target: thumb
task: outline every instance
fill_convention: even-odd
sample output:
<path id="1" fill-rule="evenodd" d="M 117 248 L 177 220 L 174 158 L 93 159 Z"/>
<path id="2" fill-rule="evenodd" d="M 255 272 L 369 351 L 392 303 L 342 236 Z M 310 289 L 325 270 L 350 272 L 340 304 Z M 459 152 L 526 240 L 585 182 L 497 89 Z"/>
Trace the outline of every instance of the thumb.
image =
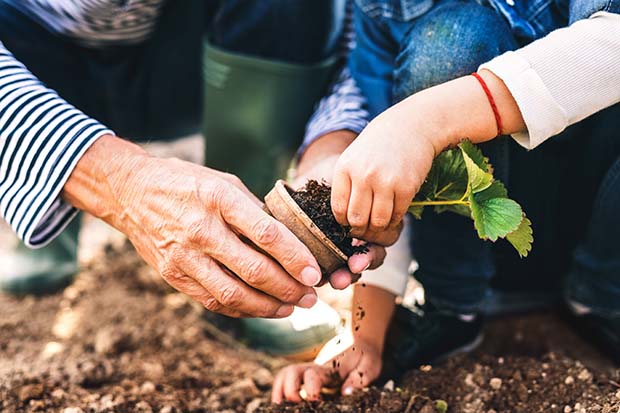
<path id="1" fill-rule="evenodd" d="M 354 389 L 367 387 L 377 377 L 381 367 L 380 362 L 370 357 L 362 357 L 356 368 L 352 370 L 346 378 L 342 386 L 342 395 L 348 395 L 352 394 Z"/>

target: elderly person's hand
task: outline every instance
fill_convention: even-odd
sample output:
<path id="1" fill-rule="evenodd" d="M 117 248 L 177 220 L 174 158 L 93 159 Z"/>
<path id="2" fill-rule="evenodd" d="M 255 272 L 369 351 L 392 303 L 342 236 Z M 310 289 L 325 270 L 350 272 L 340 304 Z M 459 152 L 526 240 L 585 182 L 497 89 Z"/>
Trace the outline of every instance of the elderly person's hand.
<path id="1" fill-rule="evenodd" d="M 193 298 L 210 310 L 230 316 L 285 317 L 291 313 L 294 305 L 310 307 L 318 300 L 312 287 L 321 280 L 320 270 L 312 254 L 287 228 L 264 212 L 259 201 L 234 176 L 175 159 L 161 159 L 152 157 L 136 145 L 112 136 L 103 136 L 82 157 L 65 186 L 63 196 L 72 204 L 104 220 L 127 235 L 142 257 L 159 272 L 169 284 Z"/>
<path id="2" fill-rule="evenodd" d="M 357 134 L 346 130 L 341 130 L 326 134 L 313 142 L 304 152 L 297 166 L 297 174 L 293 186 L 297 188 L 301 187 L 310 179 L 331 183 L 336 164 L 341 154 L 356 138 Z M 403 225 L 399 224 L 388 228 L 380 232 L 367 231 L 358 238 L 371 243 L 367 254 L 356 254 L 349 259 L 348 267 L 336 271 L 330 277 L 330 283 L 334 289 L 343 289 L 348 287 L 355 278 L 354 274 L 359 274 L 366 270 L 376 268 L 382 264 L 386 253 L 384 247 L 392 245 L 399 237 Z"/>

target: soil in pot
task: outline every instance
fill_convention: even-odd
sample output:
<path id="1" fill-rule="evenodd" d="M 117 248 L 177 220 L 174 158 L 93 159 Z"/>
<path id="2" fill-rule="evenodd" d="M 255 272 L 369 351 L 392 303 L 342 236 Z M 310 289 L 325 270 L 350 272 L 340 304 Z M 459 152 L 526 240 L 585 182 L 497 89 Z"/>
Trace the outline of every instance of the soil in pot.
<path id="1" fill-rule="evenodd" d="M 314 180 L 309 180 L 305 186 L 296 191 L 288 190 L 293 199 L 306 214 L 318 227 L 343 253 L 349 257 L 355 254 L 363 253 L 367 252 L 367 247 L 362 245 L 357 246 L 352 245 L 353 240 L 350 234 L 350 228 L 345 226 L 341 226 L 336 220 L 332 212 L 331 205 L 331 187 L 325 183 Z"/>

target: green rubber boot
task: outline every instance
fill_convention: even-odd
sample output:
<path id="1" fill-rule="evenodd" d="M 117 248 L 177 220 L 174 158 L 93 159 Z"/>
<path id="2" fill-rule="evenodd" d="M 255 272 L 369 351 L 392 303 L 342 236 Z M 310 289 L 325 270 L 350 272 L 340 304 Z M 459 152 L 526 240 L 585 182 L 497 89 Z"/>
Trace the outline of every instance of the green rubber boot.
<path id="1" fill-rule="evenodd" d="M 78 271 L 77 251 L 78 245 L 78 237 L 80 226 L 80 219 L 76 218 L 52 243 L 42 249 L 32 250 L 20 243 L 14 248 L 2 253 L 0 273 L 0 291 L 16 295 L 23 295 L 32 294 L 36 295 L 51 294 L 61 290 L 72 282 Z"/>
<path id="2" fill-rule="evenodd" d="M 306 122 L 312 114 L 315 103 L 322 97 L 334 71 L 336 59 L 330 59 L 312 66 L 286 63 L 231 53 L 206 44 L 204 69 L 205 81 L 205 97 L 204 132 L 206 140 L 206 166 L 236 174 L 259 198 L 268 192 L 277 178 L 284 176 L 295 151 L 302 140 Z"/>
<path id="3" fill-rule="evenodd" d="M 276 179 L 284 176 L 292 158 L 303 137 L 306 122 L 312 114 L 315 103 L 322 97 L 334 71 L 336 59 L 330 59 L 312 66 L 292 64 L 232 53 L 206 44 L 204 69 L 205 91 L 204 133 L 206 140 L 206 166 L 236 174 L 259 198 L 265 195 L 272 187 Z M 312 359 L 325 343 L 337 334 L 341 319 L 336 311 L 320 301 L 311 310 L 296 308 L 292 315 L 283 319 L 241 319 L 244 341 L 254 348 L 279 356 L 300 360 Z"/>
<path id="4" fill-rule="evenodd" d="M 340 332 L 342 324 L 340 316 L 335 310 L 320 299 L 311 309 L 296 308 L 290 316 L 282 319 L 241 319 L 243 328 L 244 340 L 253 348 L 264 351 L 272 355 L 286 358 L 297 361 L 306 361 L 314 359 L 325 344 Z"/>

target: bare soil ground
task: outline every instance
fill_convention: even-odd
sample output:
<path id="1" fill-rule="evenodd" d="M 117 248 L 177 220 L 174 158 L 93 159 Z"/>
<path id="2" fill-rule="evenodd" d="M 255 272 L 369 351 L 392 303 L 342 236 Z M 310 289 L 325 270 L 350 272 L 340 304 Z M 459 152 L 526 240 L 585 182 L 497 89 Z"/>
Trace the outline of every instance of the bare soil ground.
<path id="1" fill-rule="evenodd" d="M 274 372 L 286 362 L 247 349 L 229 340 L 205 320 L 203 310 L 168 287 L 140 261 L 131 248 L 111 249 L 82 272 L 74 284 L 62 293 L 44 298 L 0 296 L 0 412 L 161 412 L 409 412 L 433 413 L 446 406 L 438 400 L 446 401 L 449 412 L 511 412 L 620 413 L 620 373 L 576 336 L 553 314 L 537 314 L 495 321 L 488 325 L 483 346 L 472 354 L 453 358 L 438 366 L 427 366 L 409 373 L 396 388 L 371 388 L 348 397 L 294 405 L 270 406 L 267 401 Z"/>

